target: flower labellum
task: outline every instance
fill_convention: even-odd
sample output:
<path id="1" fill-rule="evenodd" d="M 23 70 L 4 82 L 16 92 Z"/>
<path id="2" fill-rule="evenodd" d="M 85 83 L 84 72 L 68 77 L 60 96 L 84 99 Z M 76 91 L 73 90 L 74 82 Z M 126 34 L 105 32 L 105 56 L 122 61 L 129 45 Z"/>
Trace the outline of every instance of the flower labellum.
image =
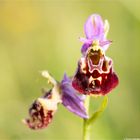
<path id="1" fill-rule="evenodd" d="M 59 103 L 62 103 L 61 97 L 59 91 L 59 86 L 55 79 L 47 72 L 49 71 L 44 71 L 41 73 L 43 77 L 47 78 L 49 84 L 50 82 L 53 86 L 54 87 L 50 90 L 46 92 L 45 92 L 44 96 L 41 97 L 34 101 L 32 105 L 29 110 L 29 115 L 31 117 L 22 121 L 30 128 L 36 130 L 44 128 L 48 126 L 48 125 L 52 120 L 53 116 L 57 110 L 57 107 Z"/>
<path id="2" fill-rule="evenodd" d="M 85 24 L 85 29 L 86 39 L 82 39 L 84 43 L 82 47 L 82 51 L 83 55 L 80 59 L 78 63 L 78 68 L 74 77 L 73 78 L 72 83 L 73 87 L 81 93 L 87 95 L 104 95 L 108 93 L 114 88 L 118 85 L 118 78 L 113 69 L 113 60 L 105 55 L 106 47 L 107 46 L 109 45 L 109 41 L 106 39 L 106 35 L 108 31 L 109 27 L 105 27 L 110 25 L 104 25 L 102 20 L 100 16 L 95 14 L 91 16 L 90 16 L 86 23 Z M 109 22 L 105 23 L 108 24 L 108 23 Z"/>
<path id="3" fill-rule="evenodd" d="M 41 97 L 34 101 L 31 107 L 30 106 L 29 112 L 30 118 L 24 120 L 24 122 L 29 128 L 34 129 L 41 129 L 47 127 L 48 125 L 52 120 L 54 113 L 56 112 L 58 103 L 61 103 L 60 95 L 58 93 L 57 95 L 54 88 L 48 92 L 43 96 L 45 97 Z"/>
<path id="4" fill-rule="evenodd" d="M 45 101 L 44 99 L 38 99 L 35 101 L 34 102 L 29 110 L 29 112 L 30 118 L 23 120 L 26 125 L 28 125 L 29 128 L 34 129 L 39 129 L 47 127 L 47 125 L 51 122 L 54 112 L 55 111 L 49 110 L 44 106 L 42 105 L 45 103 L 41 103 Z"/>

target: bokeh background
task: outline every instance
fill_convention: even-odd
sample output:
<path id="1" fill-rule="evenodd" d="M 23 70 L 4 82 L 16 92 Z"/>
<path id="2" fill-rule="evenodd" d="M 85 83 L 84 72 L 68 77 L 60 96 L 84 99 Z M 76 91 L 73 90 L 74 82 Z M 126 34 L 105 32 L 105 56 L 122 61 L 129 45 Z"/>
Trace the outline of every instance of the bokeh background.
<path id="1" fill-rule="evenodd" d="M 77 65 L 77 60 L 81 57 L 80 50 L 82 44 L 78 41 L 78 37 L 84 36 L 83 26 L 88 16 L 93 13 L 99 13 L 104 19 L 108 19 L 111 26 L 108 38 L 114 41 L 106 53 L 114 60 L 114 66 L 115 70 L 119 76 L 120 82 L 119 86 L 109 94 L 109 104 L 106 110 L 97 122 L 95 122 L 92 128 L 92 140 L 122 140 L 125 138 L 140 138 L 140 56 L 140 0 L 0 0 L 0 140 L 82 140 L 82 119 L 67 111 L 61 104 L 58 111 L 55 115 L 53 121 L 46 130 L 35 131 L 31 130 L 22 124 L 21 120 L 28 115 L 28 109 L 33 100 L 42 95 L 41 89 L 47 86 L 47 82 L 40 75 L 39 71 L 48 69 L 57 80 L 61 80 L 65 71 L 69 75 L 74 75 Z M 91 106 L 91 111 L 95 111 L 101 99 L 92 99 Z"/>

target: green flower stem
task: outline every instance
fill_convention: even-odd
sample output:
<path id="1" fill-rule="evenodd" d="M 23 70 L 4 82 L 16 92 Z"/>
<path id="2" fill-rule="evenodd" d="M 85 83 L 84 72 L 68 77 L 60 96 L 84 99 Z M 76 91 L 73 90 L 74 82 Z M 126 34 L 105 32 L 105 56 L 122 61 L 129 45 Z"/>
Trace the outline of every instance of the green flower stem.
<path id="1" fill-rule="evenodd" d="M 106 107 L 108 103 L 108 97 L 106 96 L 104 96 L 104 98 L 100 106 L 97 111 L 93 113 L 89 119 L 84 119 L 83 128 L 83 140 L 90 140 L 90 136 L 91 126 L 97 119 L 98 118 L 99 118 L 101 114 L 102 114 Z M 88 115 L 89 114 L 89 110 L 90 100 L 90 96 L 87 96 L 86 100 L 85 101 L 85 107 L 87 111 Z"/>
<path id="2" fill-rule="evenodd" d="M 88 119 L 84 119 L 83 130 L 83 140 L 90 140 L 90 130 L 91 126 L 87 123 L 88 121 Z"/>
<path id="3" fill-rule="evenodd" d="M 90 127 L 91 129 L 89 122 L 88 124 L 88 119 L 84 119 L 83 126 L 83 140 L 90 140 Z M 90 96 L 87 96 L 85 102 L 85 107 L 87 111 L 87 114 L 89 114 L 89 108 L 90 100 Z"/>

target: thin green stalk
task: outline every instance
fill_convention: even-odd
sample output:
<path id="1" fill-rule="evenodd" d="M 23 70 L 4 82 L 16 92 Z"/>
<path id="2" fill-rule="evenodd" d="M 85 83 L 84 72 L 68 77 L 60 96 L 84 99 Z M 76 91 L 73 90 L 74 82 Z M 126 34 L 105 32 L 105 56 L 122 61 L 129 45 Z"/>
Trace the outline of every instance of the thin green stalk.
<path id="1" fill-rule="evenodd" d="M 88 123 L 88 119 L 84 119 L 83 122 L 84 120 L 83 125 L 83 140 L 90 140 L 90 124 Z M 90 96 L 87 96 L 85 102 L 85 107 L 87 111 L 87 115 L 89 112 L 89 108 L 90 100 Z"/>
<path id="2" fill-rule="evenodd" d="M 106 107 L 108 102 L 108 98 L 109 97 L 105 96 L 100 106 L 97 111 L 93 113 L 89 119 L 84 119 L 83 126 L 83 140 L 90 140 L 90 133 L 92 124 L 98 119 L 96 118 L 99 118 L 101 114 L 102 114 Z M 89 114 L 89 110 L 90 100 L 90 96 L 87 96 L 86 100 L 85 101 L 85 107 L 87 111 L 87 114 Z"/>

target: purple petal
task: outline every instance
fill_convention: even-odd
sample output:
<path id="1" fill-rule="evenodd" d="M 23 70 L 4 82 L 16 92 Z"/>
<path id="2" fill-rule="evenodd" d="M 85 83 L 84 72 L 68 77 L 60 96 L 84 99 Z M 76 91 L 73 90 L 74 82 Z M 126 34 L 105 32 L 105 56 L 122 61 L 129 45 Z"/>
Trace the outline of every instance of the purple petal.
<path id="1" fill-rule="evenodd" d="M 101 15 L 95 14 L 94 14 L 90 16 L 87 20 L 84 26 L 85 34 L 87 39 L 102 39 L 104 36 L 104 25 L 101 17 L 99 16 Z"/>
<path id="2" fill-rule="evenodd" d="M 94 40 L 90 39 L 80 37 L 79 40 L 85 44 L 87 44 L 91 45 L 93 41 Z"/>
<path id="3" fill-rule="evenodd" d="M 88 118 L 88 115 L 87 115 L 85 107 L 84 108 L 83 96 L 78 95 L 76 90 L 72 87 L 71 83 L 71 79 L 67 77 L 67 75 L 65 74 L 63 79 L 61 83 L 62 100 L 62 104 L 70 111 L 83 118 Z"/>
<path id="4" fill-rule="evenodd" d="M 99 44 L 103 49 L 105 52 L 107 50 L 109 46 L 112 42 L 113 41 L 107 40 L 103 41 L 100 41 Z"/>
<path id="5" fill-rule="evenodd" d="M 82 48 L 81 49 L 82 54 L 84 55 L 85 54 L 87 50 L 90 46 L 89 44 L 83 44 Z"/>
<path id="6" fill-rule="evenodd" d="M 61 83 L 62 85 L 66 83 L 70 83 L 71 81 L 71 80 L 66 74 L 65 72 L 63 79 Z"/>
<path id="7" fill-rule="evenodd" d="M 100 46 L 109 45 L 113 42 L 109 40 L 105 40 L 107 41 L 101 41 L 99 42 Z"/>
<path id="8" fill-rule="evenodd" d="M 83 43 L 84 43 L 81 49 L 82 54 L 85 54 L 87 50 L 92 44 L 93 40 L 92 39 L 80 38 L 78 39 Z"/>

